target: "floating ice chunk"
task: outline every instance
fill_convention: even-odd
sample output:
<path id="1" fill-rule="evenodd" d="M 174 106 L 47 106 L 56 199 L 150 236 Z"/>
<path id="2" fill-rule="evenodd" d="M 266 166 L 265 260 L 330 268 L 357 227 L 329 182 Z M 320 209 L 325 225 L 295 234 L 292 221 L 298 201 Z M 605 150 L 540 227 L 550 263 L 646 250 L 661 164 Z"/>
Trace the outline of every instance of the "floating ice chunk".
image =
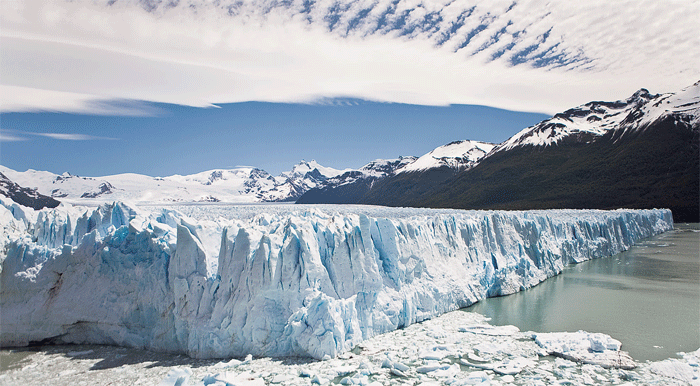
<path id="1" fill-rule="evenodd" d="M 599 333 L 590 333 L 583 331 L 579 331 L 574 333 L 568 332 L 546 333 L 537 333 L 533 334 L 533 338 L 538 345 L 544 349 L 551 355 L 559 356 L 559 357 L 576 362 L 600 365 L 605 368 L 612 368 L 631 369 L 636 367 L 636 365 L 631 357 L 625 351 L 620 351 L 621 343 L 607 335 Z"/>
<path id="2" fill-rule="evenodd" d="M 403 377 L 407 377 L 407 374 L 406 374 L 402 371 L 396 368 L 392 367 L 390 371 L 391 374 L 396 376 Z"/>
<path id="3" fill-rule="evenodd" d="M 186 386 L 192 374 L 191 370 L 187 368 L 175 368 L 170 370 L 166 376 L 159 384 L 159 386 Z"/>
<path id="4" fill-rule="evenodd" d="M 349 365 L 342 365 L 344 366 L 340 366 L 333 369 L 336 374 L 336 376 L 342 377 L 348 375 L 352 373 L 356 370 L 355 368 Z M 362 363 L 366 366 L 366 363 Z M 366 369 L 368 367 L 363 367 Z"/>
<path id="5" fill-rule="evenodd" d="M 66 353 L 67 356 L 71 357 L 82 356 L 90 354 L 94 352 L 94 350 L 86 350 L 84 351 L 74 351 Z"/>
<path id="6" fill-rule="evenodd" d="M 440 378 L 451 378 L 461 372 L 461 370 L 458 364 L 453 364 L 451 365 L 442 367 L 438 369 L 431 373 L 434 376 Z"/>
<path id="7" fill-rule="evenodd" d="M 393 366 L 392 367 L 393 362 L 388 358 L 384 358 L 383 362 L 382 360 L 381 368 L 392 368 Z"/>
<path id="8" fill-rule="evenodd" d="M 474 371 L 469 373 L 467 377 L 464 381 L 464 384 L 469 385 L 487 385 L 491 384 L 492 379 L 490 375 L 485 371 Z"/>
<path id="9" fill-rule="evenodd" d="M 656 362 L 650 364 L 650 370 L 657 374 L 671 378 L 687 382 L 694 386 L 700 385 L 700 368 L 699 364 L 700 358 L 700 349 L 691 353 L 678 353 L 684 357 L 682 361 L 674 358 L 670 358 L 662 361 Z"/>
<path id="10" fill-rule="evenodd" d="M 215 384 L 220 383 L 227 386 L 265 386 L 264 380 L 258 376 L 252 373 L 245 373 L 223 372 L 223 373 L 207 376 L 203 383 L 205 385 Z M 184 386 L 184 384 L 179 384 L 176 386 L 182 385 Z"/>
<path id="11" fill-rule="evenodd" d="M 454 355 L 454 353 L 446 347 L 442 346 L 441 348 L 437 346 L 430 349 L 420 351 L 419 358 L 427 360 L 441 360 L 447 356 Z"/>
<path id="12" fill-rule="evenodd" d="M 438 363 L 434 363 L 432 364 L 424 365 L 417 368 L 416 367 L 416 371 L 419 373 L 428 373 L 441 369 L 445 369 L 449 368 L 449 365 L 443 365 Z"/>
<path id="13" fill-rule="evenodd" d="M 220 362 L 213 366 L 216 368 L 222 368 L 235 367 L 243 363 L 242 361 L 236 359 L 232 359 L 226 362 Z"/>
<path id="14" fill-rule="evenodd" d="M 519 328 L 515 326 L 510 325 L 502 326 L 498 326 L 482 325 L 480 326 L 474 326 L 460 327 L 459 330 L 461 332 L 467 332 L 477 334 L 495 336 L 510 336 L 520 332 Z"/>
<path id="15" fill-rule="evenodd" d="M 526 358 L 516 358 L 510 359 L 488 363 L 472 363 L 464 359 L 460 359 L 460 363 L 464 365 L 485 370 L 490 370 L 501 375 L 515 375 L 519 373 L 527 367 L 532 367 L 536 364 L 533 360 Z"/>
<path id="16" fill-rule="evenodd" d="M 474 353 L 471 353 L 471 352 L 467 354 L 467 358 L 472 361 L 484 363 L 484 362 L 488 362 L 489 360 L 482 357 Z"/>
<path id="17" fill-rule="evenodd" d="M 590 343 L 590 347 L 591 351 L 598 352 L 603 352 L 607 350 L 619 351 L 622 343 L 604 334 L 596 333 L 591 333 L 588 337 Z"/>
<path id="18" fill-rule="evenodd" d="M 519 357 L 521 358 L 508 359 L 495 363 L 493 367 L 493 371 L 501 375 L 515 375 L 521 372 L 527 367 L 534 367 L 535 363 L 532 359 Z"/>
<path id="19" fill-rule="evenodd" d="M 511 348 L 513 348 L 513 343 L 510 341 L 506 341 L 499 343 L 485 341 L 478 344 L 473 347 L 474 351 L 475 349 L 480 356 L 485 354 L 490 355 L 496 355 L 501 354 L 508 353 Z"/>
<path id="20" fill-rule="evenodd" d="M 399 362 L 394 362 L 391 367 L 400 371 L 404 372 L 409 370 L 409 366 Z"/>
<path id="21" fill-rule="evenodd" d="M 270 383 L 277 384 L 285 384 L 289 383 L 296 377 L 290 374 L 282 373 L 284 374 L 278 374 L 274 375 L 270 381 Z"/>

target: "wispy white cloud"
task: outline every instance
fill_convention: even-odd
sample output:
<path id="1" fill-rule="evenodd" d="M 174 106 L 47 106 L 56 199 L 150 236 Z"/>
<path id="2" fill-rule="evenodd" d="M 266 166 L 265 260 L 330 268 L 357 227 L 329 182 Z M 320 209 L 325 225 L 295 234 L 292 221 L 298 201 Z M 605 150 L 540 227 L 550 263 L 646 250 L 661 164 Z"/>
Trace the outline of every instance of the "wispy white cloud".
<path id="1" fill-rule="evenodd" d="M 45 137 L 58 140 L 77 141 L 102 140 L 118 140 L 118 138 L 104 137 L 88 135 L 83 134 L 65 133 L 24 133 L 27 134 Z"/>
<path id="2" fill-rule="evenodd" d="M 4 130 L 0 130 L 0 143 L 5 142 L 12 142 L 25 141 L 29 139 L 29 138 L 22 136 L 14 134 L 10 132 Z"/>
<path id="3" fill-rule="evenodd" d="M 96 94 L 90 94 L 51 90 L 38 87 L 27 87 L 6 85 L 0 84 L 0 112 L 55 112 L 86 113 L 98 115 L 143 116 L 158 116 L 163 112 L 150 102 L 132 100 L 114 99 Z M 3 43 L 8 42 L 4 38 Z"/>
<path id="4" fill-rule="evenodd" d="M 0 141 L 14 142 L 15 141 L 26 141 L 31 140 L 31 137 L 44 137 L 57 140 L 76 141 L 107 140 L 118 140 L 118 138 L 106 137 L 75 133 L 62 133 L 40 132 L 31 132 L 15 130 L 10 130 L 0 129 Z"/>
<path id="5" fill-rule="evenodd" d="M 594 99 L 621 99 L 643 86 L 655 92 L 673 91 L 694 82 L 700 77 L 700 37 L 697 33 L 700 5 L 696 0 L 616 2 L 593 0 L 578 4 L 567 1 L 521 0 L 514 7 L 511 0 L 485 2 L 404 0 L 395 5 L 389 0 L 344 2 L 320 0 L 307 11 L 302 1 L 190 2 L 171 8 L 165 3 L 119 1 L 110 6 L 93 1 L 53 2 L 29 0 L 1 2 L 2 43 L 0 49 L 1 111 L 13 111 L 17 109 L 100 110 L 91 100 L 144 100 L 199 106 L 253 100 L 276 101 L 311 101 L 324 97 L 343 96 L 385 101 L 427 104 L 471 103 L 528 111 L 555 112 Z M 27 97 L 16 99 L 6 88 L 24 91 Z"/>

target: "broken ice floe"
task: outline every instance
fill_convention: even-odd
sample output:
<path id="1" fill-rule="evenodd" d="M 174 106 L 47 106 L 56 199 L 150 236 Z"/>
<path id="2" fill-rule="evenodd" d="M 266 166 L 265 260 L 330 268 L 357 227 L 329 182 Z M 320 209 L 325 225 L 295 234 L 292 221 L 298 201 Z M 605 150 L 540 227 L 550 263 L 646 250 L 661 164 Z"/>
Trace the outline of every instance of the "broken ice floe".
<path id="1" fill-rule="evenodd" d="M 632 358 L 625 352 L 620 350 L 621 343 L 607 335 L 599 333 L 590 333 L 583 331 L 574 332 L 534 333 L 533 337 L 536 343 L 550 354 L 557 356 L 576 362 L 599 365 L 605 368 L 610 368 L 633 369 L 636 365 Z"/>

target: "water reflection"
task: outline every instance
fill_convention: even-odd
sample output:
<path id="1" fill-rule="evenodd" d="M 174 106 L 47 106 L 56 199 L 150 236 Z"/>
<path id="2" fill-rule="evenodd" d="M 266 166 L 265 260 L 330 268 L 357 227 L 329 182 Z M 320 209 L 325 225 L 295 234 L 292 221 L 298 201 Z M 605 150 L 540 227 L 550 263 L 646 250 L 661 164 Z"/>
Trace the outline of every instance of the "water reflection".
<path id="1" fill-rule="evenodd" d="M 506 297 L 488 299 L 469 308 L 468 311 L 478 312 L 492 318 L 492 323 L 500 325 L 513 324 L 524 330 L 541 331 L 576 331 L 580 329 L 606 333 L 623 342 L 624 348 L 637 360 L 657 360 L 673 356 L 678 352 L 697 350 L 700 346 L 700 234 L 698 224 L 676 224 L 677 229 L 644 241 L 625 252 L 610 258 L 599 259 L 569 267 L 562 274 L 526 291 Z"/>

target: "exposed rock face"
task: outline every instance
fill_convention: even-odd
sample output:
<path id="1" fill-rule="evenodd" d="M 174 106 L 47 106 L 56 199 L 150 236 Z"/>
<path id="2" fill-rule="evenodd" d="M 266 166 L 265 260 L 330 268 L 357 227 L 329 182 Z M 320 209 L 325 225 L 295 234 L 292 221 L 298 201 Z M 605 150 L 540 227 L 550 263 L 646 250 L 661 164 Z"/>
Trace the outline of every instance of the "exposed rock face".
<path id="1" fill-rule="evenodd" d="M 40 194 L 34 189 L 22 187 L 12 181 L 2 173 L 0 173 L 0 194 L 8 198 L 21 205 L 32 208 L 37 210 L 45 208 L 54 208 L 61 204 L 60 202 L 51 197 Z"/>

